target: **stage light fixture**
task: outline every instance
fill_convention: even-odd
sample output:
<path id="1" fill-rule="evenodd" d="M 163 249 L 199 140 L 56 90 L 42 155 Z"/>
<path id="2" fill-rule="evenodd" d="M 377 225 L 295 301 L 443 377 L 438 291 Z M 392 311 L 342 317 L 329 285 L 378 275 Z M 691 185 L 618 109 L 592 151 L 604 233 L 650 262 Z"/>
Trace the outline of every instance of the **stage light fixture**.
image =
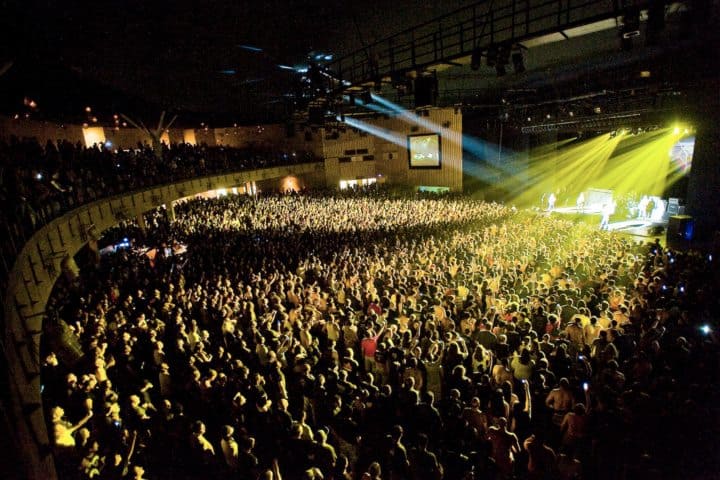
<path id="1" fill-rule="evenodd" d="M 646 45 L 651 46 L 656 44 L 658 40 L 660 32 L 665 28 L 665 0 L 654 0 L 649 3 L 647 12 L 646 35 Z"/>
<path id="2" fill-rule="evenodd" d="M 398 93 L 403 95 L 411 93 L 412 89 L 412 81 L 408 78 L 403 73 L 399 72 L 394 72 L 391 76 L 391 81 L 392 85 L 398 92 Z"/>
<path id="3" fill-rule="evenodd" d="M 489 67 L 493 67 L 496 65 L 498 54 L 498 49 L 497 45 L 491 45 L 488 49 L 487 53 L 486 62 L 487 66 Z"/>
<path id="4" fill-rule="evenodd" d="M 523 57 L 522 48 L 519 44 L 515 44 L 512 48 L 512 53 L 511 57 L 515 73 L 518 74 L 525 72 L 524 58 Z"/>
<path id="5" fill-rule="evenodd" d="M 478 70 L 480 67 L 482 63 L 482 50 L 481 50 L 477 47 L 473 49 L 471 56 L 471 61 L 470 65 L 472 70 Z"/>
<path id="6" fill-rule="evenodd" d="M 510 53 L 508 47 L 505 45 L 498 46 L 496 62 L 496 72 L 498 77 L 504 76 L 506 73 L 506 66 L 509 62 Z"/>
<path id="7" fill-rule="evenodd" d="M 621 38 L 621 47 L 623 51 L 628 51 L 632 49 L 633 45 L 632 37 L 640 35 L 640 9 L 636 6 L 632 5 L 625 8 L 622 22 L 622 26 L 620 30 Z"/>
<path id="8" fill-rule="evenodd" d="M 425 74 L 419 76 L 415 79 L 414 92 L 415 107 L 421 107 L 435 105 L 436 103 L 438 91 L 438 82 L 436 72 L 435 71 Z"/>

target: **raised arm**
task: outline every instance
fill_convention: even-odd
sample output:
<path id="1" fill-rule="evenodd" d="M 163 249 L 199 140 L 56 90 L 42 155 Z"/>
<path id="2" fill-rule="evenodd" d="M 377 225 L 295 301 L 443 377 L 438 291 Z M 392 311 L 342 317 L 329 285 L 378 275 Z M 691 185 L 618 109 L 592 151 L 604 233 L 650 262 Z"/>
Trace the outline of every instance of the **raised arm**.
<path id="1" fill-rule="evenodd" d="M 282 478 L 278 461 L 278 459 L 274 457 L 272 465 L 273 480 L 282 480 Z"/>
<path id="2" fill-rule="evenodd" d="M 531 421 L 532 417 L 532 402 L 530 388 L 528 380 L 523 380 L 523 385 L 525 396 L 525 400 L 524 411 L 528 413 L 528 417 Z"/>
<path id="3" fill-rule="evenodd" d="M 91 419 L 93 415 L 93 411 L 92 410 L 88 410 L 88 412 L 84 418 L 80 420 L 77 424 L 68 428 L 67 429 L 70 434 L 74 433 L 76 431 L 82 427 Z"/>

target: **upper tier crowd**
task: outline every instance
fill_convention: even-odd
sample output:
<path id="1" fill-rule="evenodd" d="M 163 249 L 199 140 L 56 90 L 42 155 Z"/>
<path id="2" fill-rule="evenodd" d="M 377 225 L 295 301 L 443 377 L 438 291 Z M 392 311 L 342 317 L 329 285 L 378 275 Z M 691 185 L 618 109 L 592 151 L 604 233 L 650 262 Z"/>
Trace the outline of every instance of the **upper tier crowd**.
<path id="1" fill-rule="evenodd" d="M 341 195 L 235 196 L 177 204 L 173 223 L 161 210 L 148 215 L 146 232 L 128 224 L 107 236 L 129 237 L 132 247 L 103 256 L 97 264 L 82 265 L 81 276 L 60 282 L 49 303 L 42 357 L 43 404 L 61 478 L 192 479 L 196 478 L 377 480 L 710 478 L 719 468 L 714 442 L 718 424 L 718 274 L 711 254 L 669 251 L 656 242 L 644 244 L 555 217 L 518 212 L 501 205 L 456 198 L 398 198 L 376 191 Z"/>
<path id="2" fill-rule="evenodd" d="M 10 265 L 15 253 L 36 230 L 60 215 L 83 204 L 105 197 L 158 185 L 225 172 L 317 161 L 309 152 L 285 152 L 254 148 L 209 147 L 205 145 L 176 144 L 164 146 L 159 156 L 147 145 L 139 144 L 133 149 L 121 149 L 100 144 L 89 147 L 67 141 L 47 142 L 44 146 L 35 138 L 12 138 L 8 141 L 0 140 L 0 200 L 6 207 L 0 210 L 0 224 L 8 226 L 1 245 L 3 257 Z"/>

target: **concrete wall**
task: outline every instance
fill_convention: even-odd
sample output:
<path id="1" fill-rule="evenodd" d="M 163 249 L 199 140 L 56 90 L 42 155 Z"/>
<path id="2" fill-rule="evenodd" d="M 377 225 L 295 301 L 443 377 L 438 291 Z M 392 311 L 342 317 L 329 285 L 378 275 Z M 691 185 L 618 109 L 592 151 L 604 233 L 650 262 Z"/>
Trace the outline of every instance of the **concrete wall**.
<path id="1" fill-rule="evenodd" d="M 417 116 L 412 112 L 387 118 L 383 117 L 363 119 L 361 121 L 382 131 L 385 138 L 368 134 L 358 129 L 348 128 L 338 131 L 338 138 L 328 138 L 328 132 L 324 133 L 323 154 L 325 161 L 328 186 L 337 186 L 339 181 L 371 177 L 382 178 L 390 184 L 397 184 L 409 186 L 441 186 L 448 187 L 453 191 L 462 191 L 462 113 L 452 108 L 433 108 L 426 111 L 428 116 Z M 442 162 L 440 169 L 410 169 L 407 146 L 407 136 L 425 133 L 440 133 Z M 355 161 L 341 162 L 340 158 L 355 157 Z M 361 160 L 365 155 L 371 155 L 373 160 Z M 366 149 L 367 153 L 347 153 Z"/>
<path id="2" fill-rule="evenodd" d="M 106 141 L 111 142 L 113 148 L 132 149 L 136 148 L 138 144 L 151 145 L 152 141 L 150 137 L 142 132 L 134 128 L 121 128 L 120 130 L 116 130 L 106 127 L 105 132 Z"/>
<path id="3" fill-rule="evenodd" d="M 328 129 L 306 130 L 299 128 L 290 128 L 283 124 L 230 127 L 226 128 L 172 129 L 163 136 L 165 141 L 178 142 L 194 140 L 195 144 L 222 145 L 240 148 L 257 147 L 288 151 L 309 151 L 326 160 L 325 177 L 328 186 L 336 188 L 341 180 L 375 177 L 389 183 L 411 186 L 445 186 L 454 191 L 462 191 L 462 113 L 453 109 L 432 108 L 427 111 L 427 116 L 416 116 L 413 112 L 388 118 L 380 117 L 361 120 L 372 126 L 388 132 L 395 142 L 348 127 L 341 129 L 336 138 L 332 138 Z M 38 138 L 41 143 L 50 140 L 64 139 L 85 144 L 86 140 L 82 126 L 62 125 L 23 119 L 0 118 L 0 138 L 8 138 L 12 135 Z M 442 169 L 408 169 L 407 135 L 438 132 L 441 138 Z M 112 148 L 134 148 L 139 144 L 151 144 L 150 138 L 137 129 L 125 127 L 120 129 L 104 128 L 100 137 L 112 143 Z M 363 150 L 368 153 L 349 155 L 359 157 L 366 155 L 373 156 L 373 160 L 355 161 L 344 163 L 338 159 L 349 156 L 345 152 Z M 415 122 L 409 121 L 408 117 L 415 117 Z"/>
<path id="4" fill-rule="evenodd" d="M 22 118 L 15 119 L 11 117 L 0 117 L 0 139 L 8 140 L 11 136 L 21 137 L 35 137 L 43 145 L 49 140 L 54 143 L 59 139 L 82 144 L 87 146 L 85 131 L 82 125 L 59 124 Z M 133 127 L 122 127 L 117 130 L 113 128 L 98 126 L 91 124 L 89 129 L 103 129 L 99 136 L 112 143 L 113 148 L 135 148 L 139 143 L 151 145 L 151 138 Z M 176 143 L 183 141 L 183 131 L 179 129 L 172 129 L 163 136 L 171 142 Z M 93 135 L 93 139 L 99 135 Z"/>
<path id="5" fill-rule="evenodd" d="M 49 122 L 37 121 L 21 117 L 17 119 L 10 117 L 0 117 L 0 138 L 7 141 L 13 136 L 20 138 L 27 137 L 35 137 L 44 145 L 47 140 L 55 141 L 59 139 L 69 141 L 73 143 L 80 142 L 84 144 L 84 137 L 82 133 L 82 127 L 79 125 L 62 125 Z"/>
<path id="6" fill-rule="evenodd" d="M 242 126 L 214 129 L 216 145 L 225 145 L 240 148 L 257 147 L 288 151 L 309 151 L 319 156 L 322 155 L 323 142 L 319 134 L 306 138 L 303 130 L 283 124 L 273 124 L 269 125 Z"/>

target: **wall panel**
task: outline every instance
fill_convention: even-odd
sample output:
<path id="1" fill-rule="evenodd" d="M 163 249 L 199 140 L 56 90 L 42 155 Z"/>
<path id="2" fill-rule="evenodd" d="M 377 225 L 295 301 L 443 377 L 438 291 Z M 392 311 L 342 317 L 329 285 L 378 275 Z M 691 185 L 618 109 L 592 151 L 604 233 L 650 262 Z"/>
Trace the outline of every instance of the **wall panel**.
<path id="1" fill-rule="evenodd" d="M 462 113 L 452 108 L 433 108 L 427 110 L 427 116 L 417 115 L 413 112 L 395 116 L 361 119 L 373 127 L 382 129 L 386 138 L 370 135 L 363 135 L 357 129 L 347 128 L 344 132 L 340 131 L 337 139 L 325 139 L 323 149 L 326 160 L 326 169 L 329 185 L 335 185 L 337 179 L 351 179 L 361 176 L 381 176 L 389 183 L 411 186 L 445 186 L 454 191 L 462 191 Z M 410 169 L 407 148 L 407 136 L 421 133 L 439 133 L 441 138 L 441 149 L 442 161 L 440 169 Z M 374 162 L 361 162 L 375 165 L 372 172 L 369 167 L 357 167 L 356 162 L 340 163 L 335 160 L 340 157 L 347 156 L 346 152 L 358 149 L 368 149 L 368 155 L 374 155 Z"/>
<path id="2" fill-rule="evenodd" d="M 10 139 L 13 136 L 20 138 L 27 137 L 35 137 L 43 145 L 49 140 L 55 143 L 58 139 L 69 141 L 73 143 L 79 142 L 84 145 L 84 139 L 81 126 L 77 125 L 61 125 L 47 122 L 21 118 L 16 120 L 8 117 L 0 117 L 0 138 L 6 140 Z"/>

